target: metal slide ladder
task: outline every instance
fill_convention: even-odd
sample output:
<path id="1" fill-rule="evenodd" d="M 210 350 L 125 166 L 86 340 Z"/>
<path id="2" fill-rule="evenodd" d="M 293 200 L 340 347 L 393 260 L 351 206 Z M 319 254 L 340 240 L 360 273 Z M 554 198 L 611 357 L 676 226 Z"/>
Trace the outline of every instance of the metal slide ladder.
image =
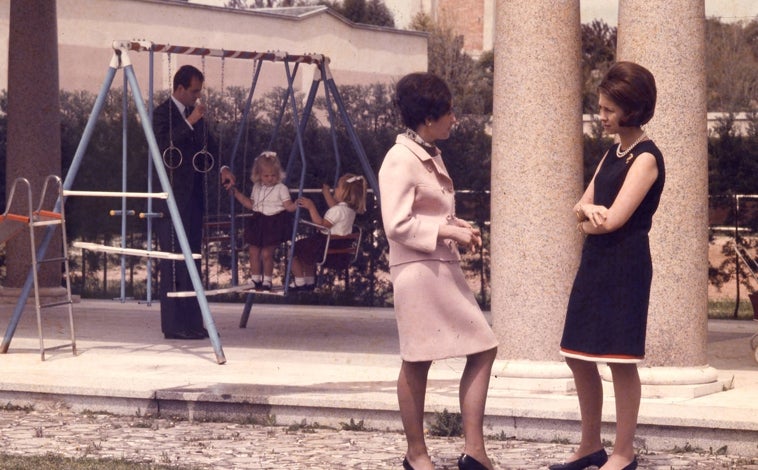
<path id="1" fill-rule="evenodd" d="M 41 194 L 38 206 L 34 211 L 30 182 L 25 178 L 16 178 L 11 188 L 5 212 L 0 217 L 0 243 L 5 242 L 28 228 L 30 242 L 31 264 L 31 270 L 30 275 L 32 279 L 41 360 L 45 361 L 45 352 L 71 346 L 73 355 L 76 355 L 76 342 L 68 258 L 62 184 L 61 179 L 57 176 L 51 175 L 46 178 Z M 45 348 L 44 341 L 42 315 L 42 310 L 67 305 L 71 343 Z M 38 277 L 40 268 L 44 263 L 63 263 L 63 274 L 65 281 L 65 297 L 43 304 L 40 298 Z M 35 231 L 37 227 L 46 227 L 53 231 L 59 228 L 61 236 L 62 256 L 45 257 L 44 252 L 38 254 L 36 250 Z M 24 185 L 26 189 L 26 195 L 28 203 L 28 210 L 26 214 L 10 213 L 17 185 Z M 57 207 L 52 211 L 42 209 L 49 185 L 55 185 L 57 190 Z M 24 296 L 24 304 L 28 295 Z"/>

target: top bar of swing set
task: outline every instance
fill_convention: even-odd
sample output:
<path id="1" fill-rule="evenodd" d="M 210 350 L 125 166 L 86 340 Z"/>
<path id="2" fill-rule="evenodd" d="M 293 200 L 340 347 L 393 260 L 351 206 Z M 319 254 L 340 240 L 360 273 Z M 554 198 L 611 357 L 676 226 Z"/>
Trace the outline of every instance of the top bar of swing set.
<path id="1" fill-rule="evenodd" d="M 123 50 L 141 52 L 149 51 L 176 54 L 194 55 L 227 58 L 249 59 L 262 61 L 281 62 L 285 61 L 317 65 L 327 64 L 331 61 L 328 57 L 322 54 L 306 54 L 294 55 L 281 51 L 269 51 L 265 52 L 228 50 L 165 44 L 158 44 L 148 41 L 135 41 L 122 40 L 112 42 L 115 50 Z"/>

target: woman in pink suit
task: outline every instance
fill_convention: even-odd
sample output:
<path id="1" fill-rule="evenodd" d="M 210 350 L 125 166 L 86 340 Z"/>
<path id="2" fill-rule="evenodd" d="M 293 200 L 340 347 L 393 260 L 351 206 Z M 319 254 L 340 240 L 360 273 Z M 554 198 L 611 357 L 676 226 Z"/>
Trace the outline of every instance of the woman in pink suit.
<path id="1" fill-rule="evenodd" d="M 456 217 L 453 184 L 435 142 L 447 139 L 456 120 L 451 103 L 452 97 L 447 85 L 437 76 L 427 73 L 413 73 L 402 78 L 397 84 L 395 100 L 407 130 L 398 136 L 395 144 L 386 155 L 379 173 L 382 217 L 389 244 L 389 260 L 402 362 L 397 388 L 400 412 L 408 445 L 403 465 L 405 469 L 425 470 L 434 468 L 425 443 L 423 425 L 425 393 L 429 368 L 434 360 L 466 356 L 467 362 L 461 379 L 459 395 L 465 439 L 464 450 L 458 461 L 459 468 L 465 470 L 493 469 L 484 447 L 483 418 L 491 370 L 496 354 L 497 340 L 467 284 L 460 265 L 459 249 L 475 249 L 481 245 L 480 231 Z"/>

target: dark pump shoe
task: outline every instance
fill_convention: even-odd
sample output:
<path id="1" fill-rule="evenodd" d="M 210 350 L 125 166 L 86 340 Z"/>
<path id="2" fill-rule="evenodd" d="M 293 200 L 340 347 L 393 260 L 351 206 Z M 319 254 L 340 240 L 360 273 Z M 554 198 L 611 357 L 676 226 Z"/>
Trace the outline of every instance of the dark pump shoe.
<path id="1" fill-rule="evenodd" d="M 403 467 L 404 470 L 414 470 L 414 468 L 412 467 L 407 459 L 407 457 L 405 457 L 402 463 Z"/>
<path id="2" fill-rule="evenodd" d="M 608 461 L 608 456 L 604 448 L 593 453 L 570 462 L 559 464 L 554 464 L 549 466 L 549 470 L 582 470 L 590 466 L 602 467 Z M 636 466 L 634 467 L 628 469 L 633 470 Z"/>
<path id="3" fill-rule="evenodd" d="M 466 454 L 462 454 L 458 460 L 458 466 L 459 470 L 489 470 L 485 466 L 472 457 Z"/>

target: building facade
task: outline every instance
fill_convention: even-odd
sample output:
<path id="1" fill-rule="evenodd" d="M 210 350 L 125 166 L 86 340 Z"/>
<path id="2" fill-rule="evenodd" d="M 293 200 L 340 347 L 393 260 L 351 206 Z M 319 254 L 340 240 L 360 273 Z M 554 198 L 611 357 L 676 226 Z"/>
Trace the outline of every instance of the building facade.
<path id="1" fill-rule="evenodd" d="M 103 81 L 113 54 L 112 43 L 117 40 L 142 40 L 154 43 L 242 51 L 281 51 L 296 55 L 310 53 L 324 54 L 331 59 L 330 67 L 337 84 L 362 84 L 391 81 L 411 71 L 427 70 L 427 37 L 424 33 L 354 24 L 323 6 L 304 8 L 279 9 L 275 11 L 237 10 L 173 0 L 57 0 L 57 25 L 59 44 L 59 80 L 62 89 L 97 92 Z M 157 54 L 154 75 L 156 88 L 169 87 L 170 73 L 187 62 L 202 68 L 206 73 L 206 86 L 218 89 L 223 77 L 225 86 L 250 86 L 253 68 L 252 60 L 225 59 L 222 67 L 219 58 L 203 61 L 197 56 L 171 55 Z M 262 68 L 259 83 L 261 87 L 287 86 L 282 66 Z M 8 40 L 0 41 L 0 90 L 7 89 Z M 146 80 L 148 71 L 148 53 L 132 53 L 131 57 L 140 82 Z M 8 39 L 10 0 L 0 0 L 0 35 Z M 298 89 L 307 89 L 312 79 L 312 71 L 303 66 L 294 85 Z"/>

